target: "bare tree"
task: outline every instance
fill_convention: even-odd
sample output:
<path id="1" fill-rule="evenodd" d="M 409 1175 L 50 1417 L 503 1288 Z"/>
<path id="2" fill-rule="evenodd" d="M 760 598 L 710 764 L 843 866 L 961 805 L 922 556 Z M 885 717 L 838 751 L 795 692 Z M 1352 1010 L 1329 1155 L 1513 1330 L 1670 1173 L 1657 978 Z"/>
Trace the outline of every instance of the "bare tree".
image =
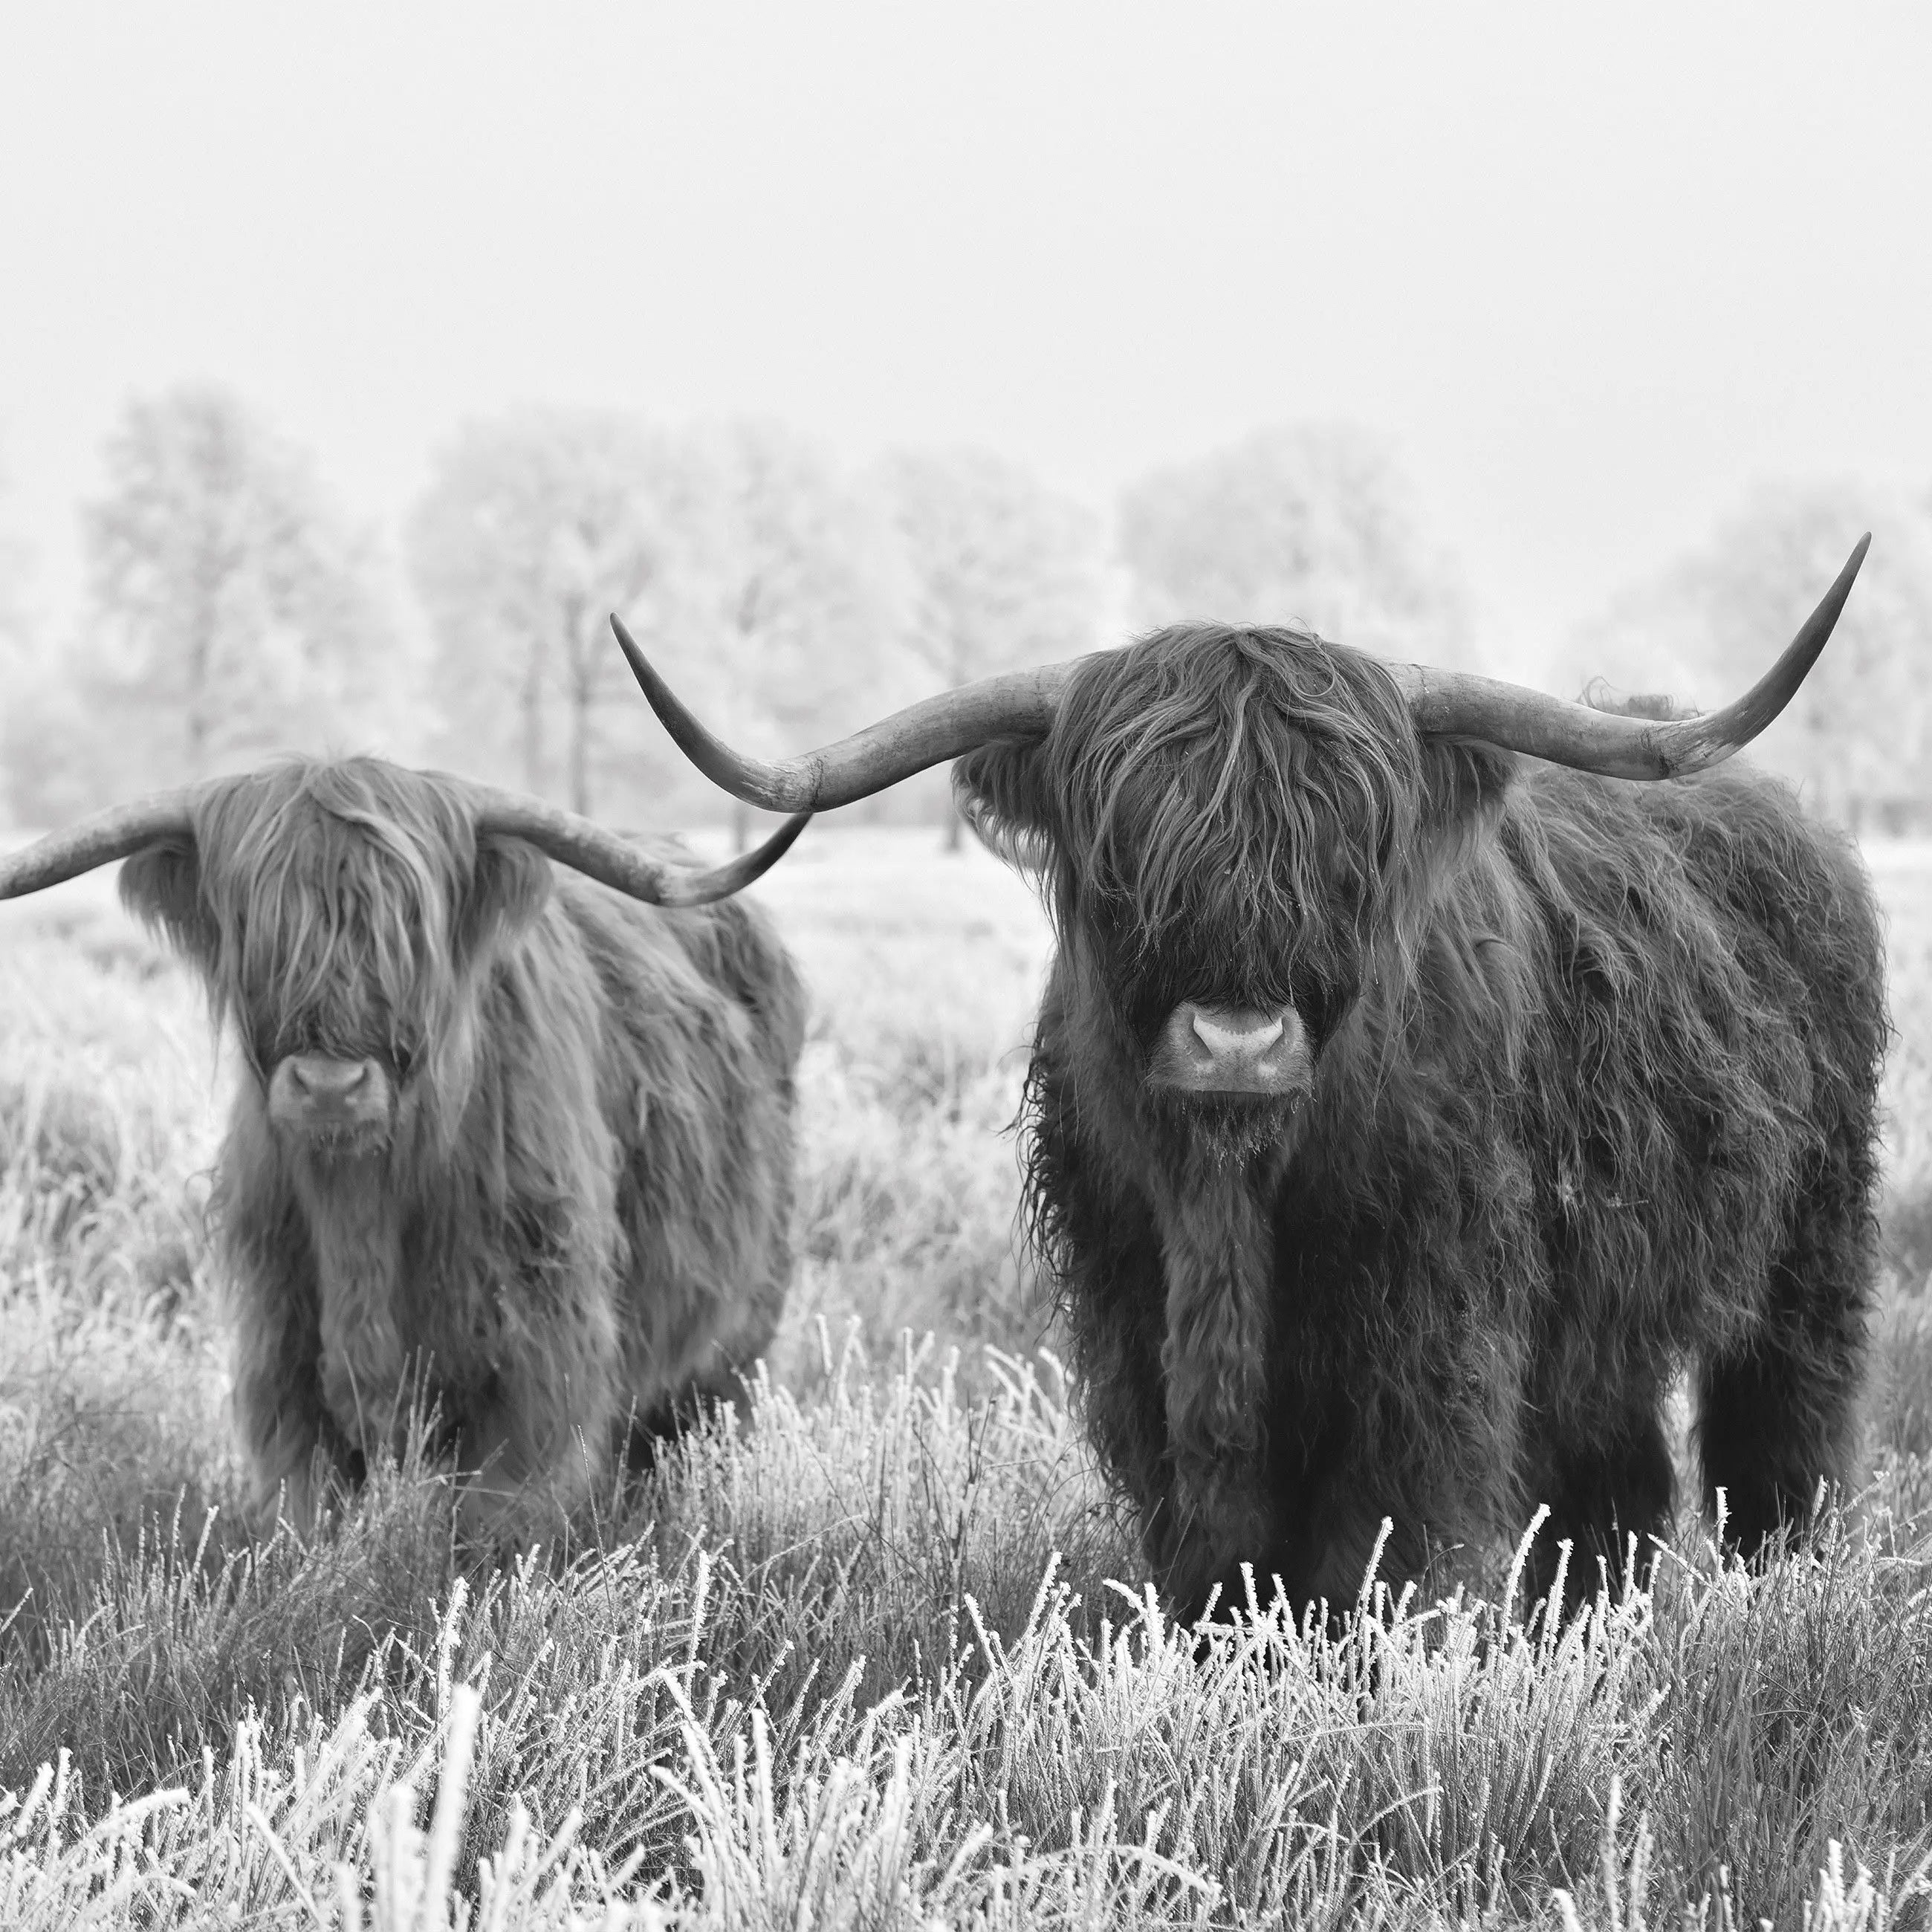
<path id="1" fill-rule="evenodd" d="M 640 630 L 671 632 L 687 604 L 694 556 L 716 543 L 704 526 L 713 514 L 709 490 L 687 452 L 632 417 L 614 411 L 529 409 L 466 428 L 440 454 L 430 485 L 411 519 L 407 542 L 413 576 L 430 616 L 436 641 L 436 678 L 452 740 L 485 766 L 509 770 L 531 790 L 560 789 L 574 810 L 593 808 L 605 719 L 628 676 L 609 637 L 608 615 L 616 610 Z"/>
<path id="2" fill-rule="evenodd" d="M 1119 547 L 1132 578 L 1136 617 L 1149 626 L 1191 620 L 1303 626 L 1338 640 L 1400 657 L 1454 658 L 1465 644 L 1465 599 L 1454 566 L 1423 540 L 1411 490 L 1387 446 L 1364 431 L 1346 425 L 1303 425 L 1266 429 L 1222 449 L 1150 475 L 1124 492 L 1119 512 Z"/>
<path id="3" fill-rule="evenodd" d="M 27 547 L 4 522 L 0 522 L 0 690 L 6 694 L 0 712 L 0 815 L 38 819 L 38 794 L 44 776 L 40 690 L 47 675 L 27 614 L 27 589 L 32 562 Z M 8 494 L 4 471 L 0 470 L 0 506 Z"/>
<path id="4" fill-rule="evenodd" d="M 1873 532 L 1872 549 L 1820 668 L 1753 748 L 1752 756 L 1804 784 L 1822 811 L 1858 829 L 1895 830 L 1932 824 L 1932 512 L 1900 495 L 1852 483 L 1789 484 L 1762 488 L 1719 525 L 1709 542 L 1618 596 L 1601 616 L 1582 628 L 1560 656 L 1554 677 L 1576 689 L 1600 674 L 1623 688 L 1666 692 L 1681 703 L 1708 705 L 1749 683 L 1794 630 L 1863 530 Z"/>
<path id="5" fill-rule="evenodd" d="M 235 396 L 215 388 L 185 387 L 130 404 L 106 448 L 107 490 L 84 513 L 92 590 L 109 648 L 76 672 L 79 683 L 104 714 L 122 713 L 158 778 L 194 777 L 269 752 L 396 729 L 407 670 L 387 608 L 374 542 L 344 522 L 322 494 L 305 457 L 268 431 Z"/>
<path id="6" fill-rule="evenodd" d="M 9 521 L 0 520 L 0 650 L 19 650 L 25 647 L 31 633 L 27 610 L 28 588 L 33 564 L 27 544 L 14 532 Z M 4 466 L 0 466 L 0 509 L 3 509 L 10 494 L 10 481 Z"/>
<path id="7" fill-rule="evenodd" d="M 944 686 L 952 688 L 991 672 L 1076 655 L 1097 644 L 1103 584 L 1100 526 L 1082 506 L 1046 488 L 1022 468 L 985 451 L 959 450 L 898 452 L 881 465 L 880 482 L 912 572 L 918 602 L 908 645 Z M 949 817 L 948 849 L 960 844 L 957 814 Z"/>
<path id="8" fill-rule="evenodd" d="M 715 496 L 714 542 L 702 562 L 714 624 L 668 646 L 667 659 L 688 674 L 730 736 L 758 752 L 784 750 L 868 706 L 890 674 L 890 655 L 906 622 L 910 596 L 908 572 L 889 526 L 863 494 L 847 485 L 817 446 L 782 424 L 743 419 L 711 428 L 698 439 Z M 739 850 L 748 842 L 749 808 L 734 801 L 732 826 Z"/>

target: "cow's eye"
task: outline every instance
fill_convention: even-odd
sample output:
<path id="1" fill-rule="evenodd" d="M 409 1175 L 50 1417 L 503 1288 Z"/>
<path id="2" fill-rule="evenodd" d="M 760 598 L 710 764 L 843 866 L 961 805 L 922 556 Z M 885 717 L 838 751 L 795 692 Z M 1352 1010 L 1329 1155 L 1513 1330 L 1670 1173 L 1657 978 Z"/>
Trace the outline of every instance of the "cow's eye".
<path id="1" fill-rule="evenodd" d="M 391 1056 L 395 1076 L 398 1081 L 406 1081 L 410 1076 L 416 1060 L 416 1051 L 407 1045 L 392 1045 Z"/>

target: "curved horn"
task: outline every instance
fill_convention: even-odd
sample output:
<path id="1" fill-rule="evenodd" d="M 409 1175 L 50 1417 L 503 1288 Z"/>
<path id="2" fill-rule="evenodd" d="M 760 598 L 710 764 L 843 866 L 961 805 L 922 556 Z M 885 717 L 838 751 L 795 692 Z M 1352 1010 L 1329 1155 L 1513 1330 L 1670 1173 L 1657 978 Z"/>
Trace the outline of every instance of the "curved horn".
<path id="1" fill-rule="evenodd" d="M 1769 671 L 1738 700 L 1712 713 L 1665 722 L 1604 712 L 1489 678 L 1409 664 L 1390 665 L 1422 732 L 1480 740 L 1571 767 L 1630 779 L 1659 779 L 1694 773 L 1722 761 L 1766 729 L 1792 697 L 1831 635 L 1871 541 L 1868 532 L 1861 538 L 1831 589 Z"/>
<path id="2" fill-rule="evenodd" d="M 478 785 L 478 830 L 524 838 L 552 859 L 640 902 L 670 907 L 693 907 L 728 897 L 752 883 L 784 855 L 810 820 L 809 812 L 793 815 L 758 848 L 721 866 L 707 869 L 667 864 L 594 822 L 532 797 Z"/>
<path id="3" fill-rule="evenodd" d="M 0 899 L 23 896 L 64 882 L 167 839 L 193 841 L 194 807 L 207 787 L 197 784 L 163 793 L 104 811 L 0 860 Z"/>
<path id="4" fill-rule="evenodd" d="M 833 808 L 870 796 L 928 767 L 962 754 L 995 737 L 1045 735 L 1076 660 L 993 676 L 920 701 L 827 747 L 792 758 L 770 763 L 740 754 L 712 734 L 674 694 L 614 614 L 611 626 L 644 693 L 671 736 L 695 766 L 728 794 L 767 809 L 809 812 Z"/>

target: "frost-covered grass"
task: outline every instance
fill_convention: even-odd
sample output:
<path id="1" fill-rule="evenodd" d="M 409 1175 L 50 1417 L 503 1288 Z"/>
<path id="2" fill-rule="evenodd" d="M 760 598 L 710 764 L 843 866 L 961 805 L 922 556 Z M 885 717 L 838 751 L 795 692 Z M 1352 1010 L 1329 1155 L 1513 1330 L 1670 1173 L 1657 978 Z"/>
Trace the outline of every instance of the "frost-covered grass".
<path id="1" fill-rule="evenodd" d="M 198 1219 L 228 1079 L 190 984 L 120 921 L 98 880 L 0 916 L 0 1925 L 550 1925 L 1674 1924 L 1688 1906 L 1708 1925 L 1920 1923 L 1932 1836 L 1932 1612 L 1916 1520 L 1932 1503 L 1932 1254 L 1914 1232 L 1932 1180 L 1932 853 L 1880 853 L 1902 1040 L 1891 1066 L 1890 1290 L 1874 1396 L 1873 1491 L 1822 1550 L 1750 1580 L 1718 1565 L 1690 1520 L 1652 1594 L 1619 1596 L 1559 1634 L 1480 1606 L 1369 1606 L 1336 1642 L 1255 1612 L 1204 1641 L 1162 1623 L 1129 1537 L 1096 1484 L 1049 1354 L 1052 1331 L 1013 1248 L 1014 1116 L 1046 935 L 1025 891 L 977 851 L 949 860 L 926 832 L 814 832 L 764 887 L 819 994 L 804 1069 L 798 1281 L 749 1428 L 697 1437 L 646 1483 L 609 1496 L 571 1548 L 491 1572 L 458 1552 L 446 1484 L 418 1467 L 386 1471 L 309 1542 L 247 1537 L 226 1422 L 223 1337 Z"/>
<path id="2" fill-rule="evenodd" d="M 934 1588 L 926 1534 L 908 1516 L 910 1554 L 822 1494 L 804 1541 L 736 1561 L 713 1486 L 671 1484 L 653 1532 L 578 1556 L 472 1579 L 427 1562 L 413 1610 L 345 1666 L 314 1658 L 319 1620 L 265 1616 L 268 1602 L 359 1604 L 365 1567 L 400 1544 L 447 1550 L 434 1485 L 391 1475 L 308 1550 L 271 1545 L 211 1582 L 159 1552 L 115 1578 L 95 1616 L 35 1673 L 8 1672 L 0 1715 L 38 1736 L 50 1702 L 79 1742 L 0 1804 L 0 1923 L 446 1926 L 452 1898 L 481 1924 L 1035 1925 L 1674 1924 L 1688 1904 L 1715 1923 L 1872 1927 L 1921 1904 L 1929 1858 L 1923 1770 L 1932 1750 L 1932 1622 L 1917 1561 L 1846 1536 L 1756 1582 L 1699 1562 L 1554 1630 L 1467 1604 L 1428 1609 L 1369 1603 L 1336 1641 L 1251 1610 L 1204 1640 L 1168 1626 L 1150 1598 L 1106 1584 L 1104 1551 L 1040 1562 L 1030 1594 L 982 1604 L 1024 1580 L 1027 1540 L 968 1537 L 956 1595 Z M 110 1802 L 88 1728 L 137 1699 L 164 1708 L 205 1688 L 236 1624 L 288 1678 L 281 1691 L 194 1714 L 136 1796 Z M 904 1462 L 913 1423 L 968 1460 L 976 1412 L 940 1397 L 856 1404 L 848 1388 L 820 1405 L 875 1465 Z M 783 1406 L 760 1415 L 753 1435 L 706 1444 L 714 1476 L 790 1489 L 824 1425 Z M 854 1626 L 926 1640 L 902 1684 L 880 1694 L 853 1649 Z M 1022 1385 L 994 1402 L 995 1436 L 1046 1426 L 1049 1406 Z M 819 1537 L 836 1547 L 815 1588 L 795 1587 Z M 1006 1499 L 1043 1504 L 1038 1482 L 1010 1475 Z M 662 1546 L 669 1520 L 692 1537 L 681 1556 Z"/>

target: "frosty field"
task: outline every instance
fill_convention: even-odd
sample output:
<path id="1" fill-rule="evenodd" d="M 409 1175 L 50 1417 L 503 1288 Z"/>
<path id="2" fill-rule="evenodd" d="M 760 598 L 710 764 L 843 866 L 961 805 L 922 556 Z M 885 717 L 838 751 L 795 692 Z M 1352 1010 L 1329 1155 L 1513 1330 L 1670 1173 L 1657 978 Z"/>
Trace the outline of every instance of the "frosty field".
<path id="1" fill-rule="evenodd" d="M 559 1925 L 1670 1924 L 1922 1923 L 1932 1869 L 1932 1612 L 1920 1526 L 1932 1480 L 1932 848 L 1878 847 L 1868 855 L 1892 920 L 1888 1273 L 1870 1406 L 1870 1484 L 1813 1553 L 1750 1578 L 1720 1565 L 1690 1515 L 1652 1593 L 1615 1593 L 1560 1634 L 1484 1604 L 1413 1605 L 1332 1644 L 1255 1612 L 1203 1647 L 1162 1623 L 1129 1534 L 1095 1480 L 1052 1356 L 1052 1324 L 1015 1244 L 1016 1110 L 1048 934 L 1028 890 L 977 849 L 946 855 L 935 832 L 816 827 L 758 890 L 800 956 L 816 1003 L 803 1070 L 797 1276 L 749 1429 L 704 1436 L 649 1481 L 611 1493 L 571 1547 L 490 1572 L 455 1551 L 447 1484 L 417 1468 L 389 1470 L 312 1541 L 249 1540 L 224 1413 L 224 1342 L 199 1218 L 230 1076 L 190 981 L 120 914 L 100 877 L 0 911 L 0 1925 Z"/>

